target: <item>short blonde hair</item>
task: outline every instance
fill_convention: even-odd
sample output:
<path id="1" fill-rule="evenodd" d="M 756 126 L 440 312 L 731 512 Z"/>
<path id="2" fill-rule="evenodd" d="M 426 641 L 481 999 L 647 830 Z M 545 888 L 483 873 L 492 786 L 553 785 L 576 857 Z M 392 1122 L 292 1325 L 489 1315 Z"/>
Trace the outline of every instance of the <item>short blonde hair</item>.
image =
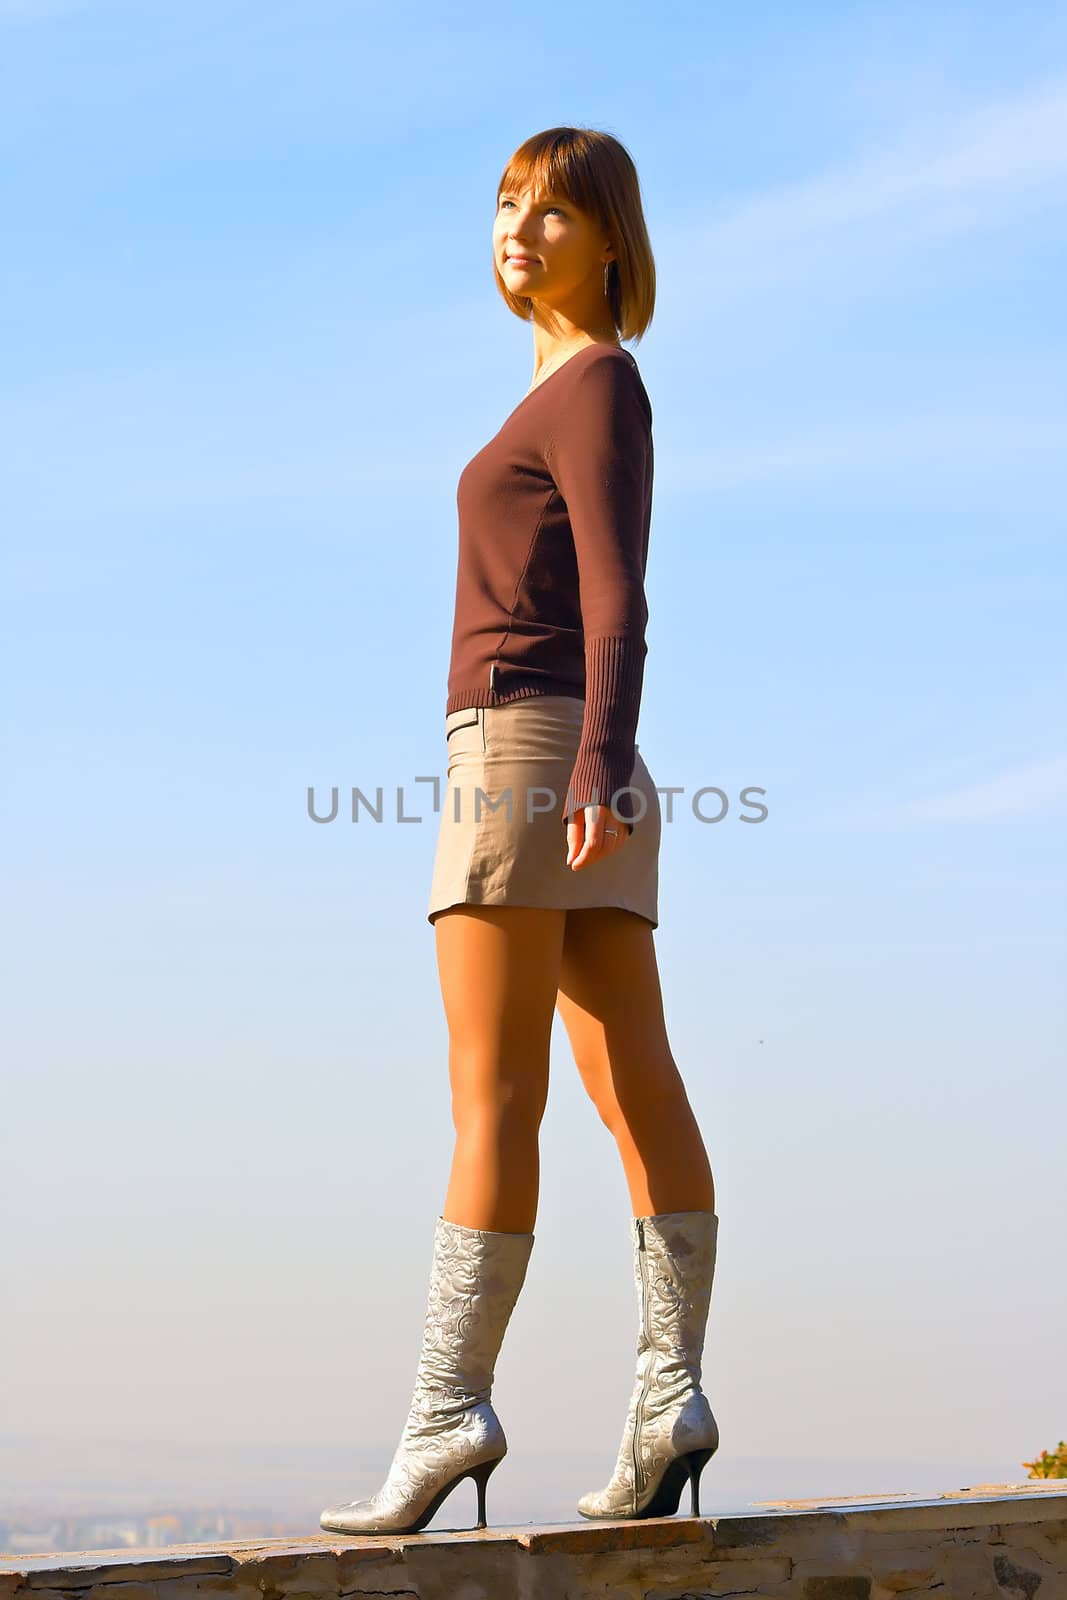
<path id="1" fill-rule="evenodd" d="M 644 217 L 637 171 L 630 154 L 612 134 L 592 129 L 562 125 L 531 136 L 518 147 L 504 168 L 497 190 L 497 203 L 505 191 L 523 192 L 528 187 L 537 195 L 552 193 L 570 201 L 577 209 L 597 220 L 609 235 L 615 252 L 607 273 L 609 308 L 621 340 L 640 339 L 652 320 L 655 303 L 655 264 Z M 532 318 L 530 297 L 515 295 L 507 287 L 493 258 L 495 284 L 510 309 L 525 322 Z"/>

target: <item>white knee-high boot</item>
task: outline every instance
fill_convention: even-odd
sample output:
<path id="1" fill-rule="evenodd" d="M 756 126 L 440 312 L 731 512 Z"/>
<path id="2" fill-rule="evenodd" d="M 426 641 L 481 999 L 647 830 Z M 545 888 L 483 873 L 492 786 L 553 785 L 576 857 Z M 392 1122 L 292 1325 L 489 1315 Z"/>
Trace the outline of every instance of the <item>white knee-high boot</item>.
<path id="1" fill-rule="evenodd" d="M 631 1219 L 634 1253 L 634 1274 L 641 1314 L 637 1351 L 637 1372 L 613 1476 L 605 1488 L 583 1495 L 576 1505 L 584 1517 L 631 1518 L 668 1515 L 676 1512 L 687 1475 L 691 1486 L 691 1515 L 699 1515 L 699 1475 L 720 1441 L 716 1420 L 701 1388 L 702 1356 L 716 1257 L 718 1216 L 709 1211 L 681 1211 Z"/>
<path id="2" fill-rule="evenodd" d="M 330 1505 L 320 1515 L 322 1528 L 347 1533 L 419 1530 L 429 1521 L 449 1492 L 464 1478 L 472 1476 L 478 1488 L 478 1527 L 485 1527 L 485 1487 L 489 1476 L 507 1452 L 507 1439 L 490 1399 L 497 1357 L 525 1276 L 534 1238 L 533 1233 L 508 1233 L 468 1228 L 439 1216 L 435 1224 L 434 1246 L 423 1342 L 410 1410 L 385 1483 L 369 1498 Z"/>

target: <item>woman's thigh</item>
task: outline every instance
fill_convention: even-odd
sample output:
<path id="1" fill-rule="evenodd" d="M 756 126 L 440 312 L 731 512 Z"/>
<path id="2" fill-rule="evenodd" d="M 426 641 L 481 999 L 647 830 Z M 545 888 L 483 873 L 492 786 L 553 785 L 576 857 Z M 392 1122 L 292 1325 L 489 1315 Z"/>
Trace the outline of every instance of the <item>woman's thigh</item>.
<path id="1" fill-rule="evenodd" d="M 557 996 L 567 912 L 563 910 L 514 906 L 461 905 L 441 912 L 434 921 L 439 980 L 449 1034 L 449 1068 L 455 1114 L 474 1110 L 518 1107 L 540 1119 L 547 1101 L 550 1039 Z"/>

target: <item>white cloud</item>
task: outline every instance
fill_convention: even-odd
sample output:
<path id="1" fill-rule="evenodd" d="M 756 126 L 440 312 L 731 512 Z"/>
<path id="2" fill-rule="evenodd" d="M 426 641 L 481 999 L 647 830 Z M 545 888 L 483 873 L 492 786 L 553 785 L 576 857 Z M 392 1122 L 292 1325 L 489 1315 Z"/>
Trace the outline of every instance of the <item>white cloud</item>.
<path id="1" fill-rule="evenodd" d="M 899 820 L 922 822 L 967 821 L 983 822 L 1060 812 L 1067 795 L 1067 756 L 1026 765 L 982 782 L 910 803 L 894 813 Z"/>
<path id="2" fill-rule="evenodd" d="M 910 130 L 887 148 L 817 175 L 774 188 L 734 206 L 695 236 L 691 221 L 660 233 L 660 247 L 678 260 L 678 270 L 690 272 L 693 259 L 702 261 L 704 299 L 728 288 L 751 288 L 757 280 L 791 275 L 800 268 L 843 262 L 876 246 L 1000 225 L 1027 203 L 1043 204 L 1067 184 L 1067 79 L 1057 78 L 1023 95 L 982 107 L 952 121 Z"/>

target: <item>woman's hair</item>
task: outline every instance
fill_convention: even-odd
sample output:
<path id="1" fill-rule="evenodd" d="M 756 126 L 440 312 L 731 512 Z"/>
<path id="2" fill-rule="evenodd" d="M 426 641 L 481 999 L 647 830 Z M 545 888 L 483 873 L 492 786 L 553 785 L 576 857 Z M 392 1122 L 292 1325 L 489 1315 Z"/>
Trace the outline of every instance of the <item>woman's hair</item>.
<path id="1" fill-rule="evenodd" d="M 597 130 L 567 126 L 548 129 L 525 140 L 508 160 L 498 185 L 497 202 L 503 192 L 530 189 L 537 195 L 552 193 L 570 201 L 579 210 L 595 219 L 609 235 L 615 250 L 607 274 L 609 308 L 621 340 L 640 339 L 652 320 L 655 301 L 655 265 L 642 207 L 638 174 L 627 149 L 611 135 Z M 493 260 L 496 286 L 510 309 L 525 322 L 532 318 L 531 298 L 511 293 Z"/>

